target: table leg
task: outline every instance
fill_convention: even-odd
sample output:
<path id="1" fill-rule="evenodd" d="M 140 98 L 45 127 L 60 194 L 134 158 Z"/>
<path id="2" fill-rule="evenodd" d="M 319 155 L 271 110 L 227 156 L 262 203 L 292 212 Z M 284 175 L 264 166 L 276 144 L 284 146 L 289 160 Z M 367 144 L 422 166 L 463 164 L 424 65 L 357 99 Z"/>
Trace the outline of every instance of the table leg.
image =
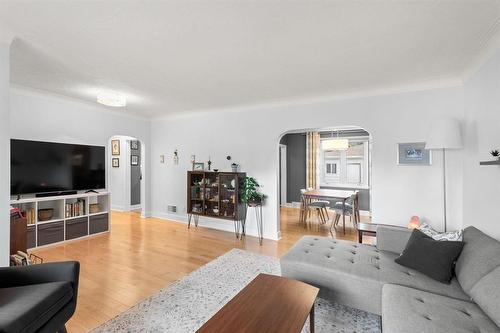
<path id="1" fill-rule="evenodd" d="M 343 221 L 343 233 L 345 236 L 345 207 L 346 209 L 345 202 L 346 204 L 346 199 L 344 199 L 342 205 Z"/>
<path id="2" fill-rule="evenodd" d="M 314 309 L 315 307 L 314 302 L 311 308 L 309 317 L 310 323 L 310 333 L 314 333 L 315 332 L 314 315 Z"/>
<path id="3" fill-rule="evenodd" d="M 362 238 L 363 234 L 361 230 L 358 229 L 358 243 L 362 244 L 360 243 L 362 243 Z"/>

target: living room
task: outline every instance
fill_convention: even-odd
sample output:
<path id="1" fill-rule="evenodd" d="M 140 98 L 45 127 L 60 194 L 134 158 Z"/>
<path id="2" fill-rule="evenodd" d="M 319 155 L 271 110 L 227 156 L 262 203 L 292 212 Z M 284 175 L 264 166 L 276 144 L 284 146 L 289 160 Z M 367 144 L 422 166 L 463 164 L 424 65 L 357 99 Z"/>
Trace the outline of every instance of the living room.
<path id="1" fill-rule="evenodd" d="M 65 325 L 69 332 L 169 331 L 173 332 L 224 331 L 219 324 L 232 304 L 230 300 L 256 285 L 249 284 L 260 272 L 282 277 L 312 295 L 313 303 L 285 325 L 284 320 L 267 321 L 266 312 L 280 318 L 277 313 L 247 309 L 248 331 L 280 331 L 273 326 L 279 322 L 282 332 L 308 331 L 312 321 L 319 332 L 453 332 L 466 331 L 499 332 L 500 314 L 486 294 L 498 297 L 499 247 L 500 232 L 494 207 L 500 198 L 498 159 L 500 112 L 500 4 L 494 0 L 438 2 L 388 1 L 205 2 L 107 2 L 5 1 L 0 4 L 0 182 L 0 208 L 3 212 L 26 204 L 45 209 L 47 201 L 71 202 L 84 197 L 87 232 L 77 239 L 64 238 L 25 250 L 45 263 L 1 269 L 0 276 L 16 269 L 38 269 L 56 261 L 79 262 L 79 273 L 68 309 L 51 318 L 33 317 L 2 304 L 0 311 L 0 328 L 8 332 L 62 332 Z M 358 244 L 358 226 L 350 223 L 345 234 L 340 229 L 301 227 L 290 233 L 281 227 L 279 139 L 288 132 L 344 129 L 354 127 L 363 129 L 370 135 L 369 210 L 360 220 L 372 227 Z M 42 190 L 12 192 L 13 153 L 30 162 L 22 149 L 11 150 L 11 140 L 101 148 L 103 184 L 66 188 L 55 197 L 36 197 Z M 411 243 L 409 226 L 430 226 L 439 233 L 465 230 L 456 241 L 462 244 L 460 257 L 452 257 L 451 284 L 438 282 L 415 268 L 393 262 Z M 351 268 L 305 258 L 294 250 L 303 249 L 304 234 L 319 238 L 304 239 L 322 254 L 351 260 L 351 252 L 335 254 L 333 241 L 357 253 L 354 262 L 373 261 L 377 253 L 391 252 L 380 264 L 381 270 L 403 268 L 422 279 L 419 283 L 386 280 L 385 271 L 374 277 L 366 266 L 363 278 L 370 282 L 360 286 L 353 282 L 308 274 L 302 260 L 336 278 Z M 467 308 L 474 318 L 457 318 L 433 304 L 417 313 L 432 318 L 421 324 L 403 304 L 394 309 L 393 304 L 400 291 L 380 286 L 381 281 L 411 287 L 405 298 L 417 289 L 425 291 L 424 300 L 451 296 L 450 306 Z M 494 245 L 469 261 L 480 261 L 477 276 L 464 280 L 461 256 L 470 255 L 467 240 L 470 225 L 483 233 L 480 242 Z M 0 221 L 0 265 L 9 267 L 12 229 L 9 217 Z M 140 213 L 130 199 L 131 166 L 139 167 Z M 90 234 L 91 214 L 108 214 L 107 228 Z M 258 182 L 256 197 L 249 198 L 246 191 L 250 177 Z M 199 207 L 196 186 L 212 194 Z M 97 101 L 101 96 L 122 107 L 107 106 Z M 328 208 L 328 227 L 339 212 Z M 129 150 L 134 141 L 140 142 L 141 154 Z M 36 208 L 35 227 L 44 226 Z M 91 190 L 107 198 L 94 202 Z M 92 203 L 101 204 L 97 213 L 89 212 Z M 489 283 L 488 292 L 480 291 L 481 281 Z M 119 140 L 120 150 L 115 152 L 112 140 Z M 322 195 L 303 205 L 309 209 Z M 23 330 L 20 322 L 35 322 Z M 317 224 L 314 216 L 306 219 Z"/>

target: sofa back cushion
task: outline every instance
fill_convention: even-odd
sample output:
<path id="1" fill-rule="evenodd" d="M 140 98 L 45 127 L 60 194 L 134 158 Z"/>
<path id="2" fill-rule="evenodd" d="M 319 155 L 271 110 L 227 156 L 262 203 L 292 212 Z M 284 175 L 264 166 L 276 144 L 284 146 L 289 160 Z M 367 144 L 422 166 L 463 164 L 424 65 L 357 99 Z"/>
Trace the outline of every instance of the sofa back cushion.
<path id="1" fill-rule="evenodd" d="M 486 275 L 475 284 L 471 290 L 470 295 L 473 299 L 486 314 L 500 327 L 500 309 L 499 305 L 500 295 L 500 265 L 491 272 Z"/>
<path id="2" fill-rule="evenodd" d="M 464 230 L 463 236 L 464 246 L 461 254 L 456 262 L 455 271 L 458 281 L 466 293 L 470 295 L 471 290 L 476 283 L 487 274 L 494 270 L 500 263 L 500 242 L 490 237 L 474 227 L 469 227 Z"/>

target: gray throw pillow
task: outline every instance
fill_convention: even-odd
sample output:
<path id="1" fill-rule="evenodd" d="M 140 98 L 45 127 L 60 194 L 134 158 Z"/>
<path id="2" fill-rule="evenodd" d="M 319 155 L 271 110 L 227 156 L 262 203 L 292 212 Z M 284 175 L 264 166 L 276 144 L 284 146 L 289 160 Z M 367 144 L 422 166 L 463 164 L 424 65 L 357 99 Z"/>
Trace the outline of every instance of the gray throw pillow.
<path id="1" fill-rule="evenodd" d="M 440 282 L 449 283 L 453 275 L 453 271 L 454 263 L 460 254 L 464 245 L 462 241 L 437 241 L 416 229 L 412 233 L 405 248 L 400 256 L 394 260 L 396 263 L 416 270 Z"/>

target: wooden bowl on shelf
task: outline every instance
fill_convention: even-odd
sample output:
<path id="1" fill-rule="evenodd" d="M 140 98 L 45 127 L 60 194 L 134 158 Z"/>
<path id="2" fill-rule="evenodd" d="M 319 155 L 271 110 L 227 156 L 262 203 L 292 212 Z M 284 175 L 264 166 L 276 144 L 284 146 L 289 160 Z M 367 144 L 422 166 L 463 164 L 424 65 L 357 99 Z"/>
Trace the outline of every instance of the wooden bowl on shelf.
<path id="1" fill-rule="evenodd" d="M 39 209 L 38 212 L 38 220 L 41 221 L 47 221 L 51 219 L 52 219 L 54 210 L 53 208 L 49 208 L 45 209 Z"/>
<path id="2" fill-rule="evenodd" d="M 94 214 L 99 212 L 99 204 L 97 203 L 93 203 L 95 204 L 89 204 L 89 212 L 90 214 Z"/>

